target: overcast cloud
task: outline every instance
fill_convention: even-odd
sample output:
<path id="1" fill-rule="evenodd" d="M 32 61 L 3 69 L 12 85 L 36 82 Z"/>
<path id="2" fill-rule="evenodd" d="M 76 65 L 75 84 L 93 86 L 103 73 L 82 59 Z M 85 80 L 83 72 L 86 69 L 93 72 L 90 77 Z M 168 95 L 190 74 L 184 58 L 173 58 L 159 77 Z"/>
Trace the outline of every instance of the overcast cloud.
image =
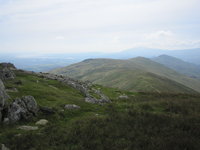
<path id="1" fill-rule="evenodd" d="M 0 52 L 84 52 L 94 51 L 107 52 L 120 51 L 128 48 L 141 47 L 172 49 L 195 48 L 200 47 L 200 0 L 0 0 Z"/>

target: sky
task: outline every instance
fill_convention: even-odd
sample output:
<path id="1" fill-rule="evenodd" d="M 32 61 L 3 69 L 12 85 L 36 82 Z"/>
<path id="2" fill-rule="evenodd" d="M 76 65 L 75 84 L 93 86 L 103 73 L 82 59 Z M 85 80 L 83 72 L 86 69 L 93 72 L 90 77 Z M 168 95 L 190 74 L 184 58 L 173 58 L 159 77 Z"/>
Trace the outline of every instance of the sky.
<path id="1" fill-rule="evenodd" d="M 165 49 L 175 49 L 200 48 L 200 0 L 0 0 L 0 52 L 52 53 L 91 52 L 116 52 L 131 48 L 142 47 Z"/>

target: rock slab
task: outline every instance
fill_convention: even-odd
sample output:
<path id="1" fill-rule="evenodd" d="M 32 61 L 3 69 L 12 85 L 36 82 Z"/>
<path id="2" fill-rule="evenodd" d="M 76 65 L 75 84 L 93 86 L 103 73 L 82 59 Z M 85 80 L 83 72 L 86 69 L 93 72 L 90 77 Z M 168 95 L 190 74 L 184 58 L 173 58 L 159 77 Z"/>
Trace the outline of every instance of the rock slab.
<path id="1" fill-rule="evenodd" d="M 18 129 L 19 129 L 27 131 L 31 131 L 38 130 L 38 127 L 36 126 L 30 126 L 24 125 L 17 128 Z"/>
<path id="2" fill-rule="evenodd" d="M 66 104 L 64 107 L 65 109 L 70 110 L 76 109 L 80 109 L 80 106 L 73 104 Z"/>
<path id="3" fill-rule="evenodd" d="M 34 124 L 39 125 L 46 125 L 48 122 L 49 121 L 45 119 L 41 119 Z"/>

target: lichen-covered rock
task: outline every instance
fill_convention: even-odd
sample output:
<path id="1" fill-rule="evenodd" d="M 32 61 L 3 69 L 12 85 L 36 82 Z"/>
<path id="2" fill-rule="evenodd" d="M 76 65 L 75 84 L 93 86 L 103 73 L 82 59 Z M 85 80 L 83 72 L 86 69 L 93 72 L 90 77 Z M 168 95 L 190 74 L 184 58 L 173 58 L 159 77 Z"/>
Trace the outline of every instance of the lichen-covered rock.
<path id="1" fill-rule="evenodd" d="M 76 109 L 80 109 L 80 106 L 73 104 L 68 104 L 63 107 L 68 110 Z"/>
<path id="2" fill-rule="evenodd" d="M 28 119 L 33 116 L 35 116 L 38 110 L 37 104 L 34 98 L 35 97 L 29 96 L 25 96 L 20 99 L 18 98 L 13 101 L 13 102 L 10 106 L 8 113 L 9 122 L 12 123 L 14 123 L 20 120 L 24 119 Z"/>
<path id="3" fill-rule="evenodd" d="M 25 96 L 21 98 L 22 100 L 26 105 L 27 110 L 33 114 L 35 115 L 37 113 L 38 109 L 37 103 L 33 96 Z"/>

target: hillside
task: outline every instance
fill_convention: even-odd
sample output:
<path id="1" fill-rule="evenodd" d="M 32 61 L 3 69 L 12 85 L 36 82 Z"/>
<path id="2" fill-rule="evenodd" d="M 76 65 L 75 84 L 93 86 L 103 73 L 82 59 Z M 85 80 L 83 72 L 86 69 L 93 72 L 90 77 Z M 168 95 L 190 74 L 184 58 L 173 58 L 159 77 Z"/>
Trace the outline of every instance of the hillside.
<path id="1" fill-rule="evenodd" d="M 0 64 L 0 102 L 5 102 L 0 104 L 0 112 L 2 112 L 0 126 L 0 143 L 2 143 L 2 148 L 8 148 L 11 150 L 28 150 L 32 149 L 43 150 L 61 150 L 65 149 L 74 150 L 119 150 L 124 149 L 131 150 L 135 149 L 142 150 L 148 149 L 149 150 L 180 150 L 184 149 L 199 150 L 200 131 L 197 125 L 200 123 L 200 103 L 199 101 L 200 95 L 196 94 L 137 93 L 133 92 L 121 91 L 117 89 L 104 87 L 83 82 L 66 77 L 49 74 L 29 72 L 21 70 L 17 70 L 12 64 L 4 64 L 2 68 Z M 33 109 L 33 103 L 30 103 L 25 106 L 22 102 L 26 98 L 32 98 L 39 111 L 33 116 L 28 118 L 24 118 L 26 114 L 26 107 Z M 86 101 L 85 97 L 91 96 L 96 97 L 96 101 L 100 101 L 99 96 L 99 92 L 111 100 L 104 103 L 93 103 Z M 10 113 L 14 111 L 19 122 L 9 124 L 5 116 Z M 86 90 L 82 91 L 79 87 L 84 87 Z M 48 120 L 47 124 L 43 123 Z M 90 89 L 88 94 L 87 89 Z M 31 99 L 26 99 L 26 102 Z"/>
<path id="2" fill-rule="evenodd" d="M 188 76 L 193 78 L 197 78 L 200 79 L 200 67 L 196 65 L 183 61 L 182 60 L 171 56 L 166 55 L 162 55 L 154 58 L 151 59 L 154 61 L 164 65 L 182 74 L 184 74 Z"/>
<path id="3" fill-rule="evenodd" d="M 86 81 L 88 80 L 94 83 L 101 84 L 105 86 L 114 87 L 127 90 L 134 91 L 159 92 L 180 93 L 178 92 L 184 93 L 191 92 L 193 88 L 193 90 L 200 92 L 200 81 L 193 79 L 178 73 L 160 64 L 145 58 L 141 57 L 126 60 L 110 59 L 89 59 L 79 63 L 75 64 L 62 68 L 51 71 L 51 73 L 66 75 L 70 76 L 70 77 Z"/>

